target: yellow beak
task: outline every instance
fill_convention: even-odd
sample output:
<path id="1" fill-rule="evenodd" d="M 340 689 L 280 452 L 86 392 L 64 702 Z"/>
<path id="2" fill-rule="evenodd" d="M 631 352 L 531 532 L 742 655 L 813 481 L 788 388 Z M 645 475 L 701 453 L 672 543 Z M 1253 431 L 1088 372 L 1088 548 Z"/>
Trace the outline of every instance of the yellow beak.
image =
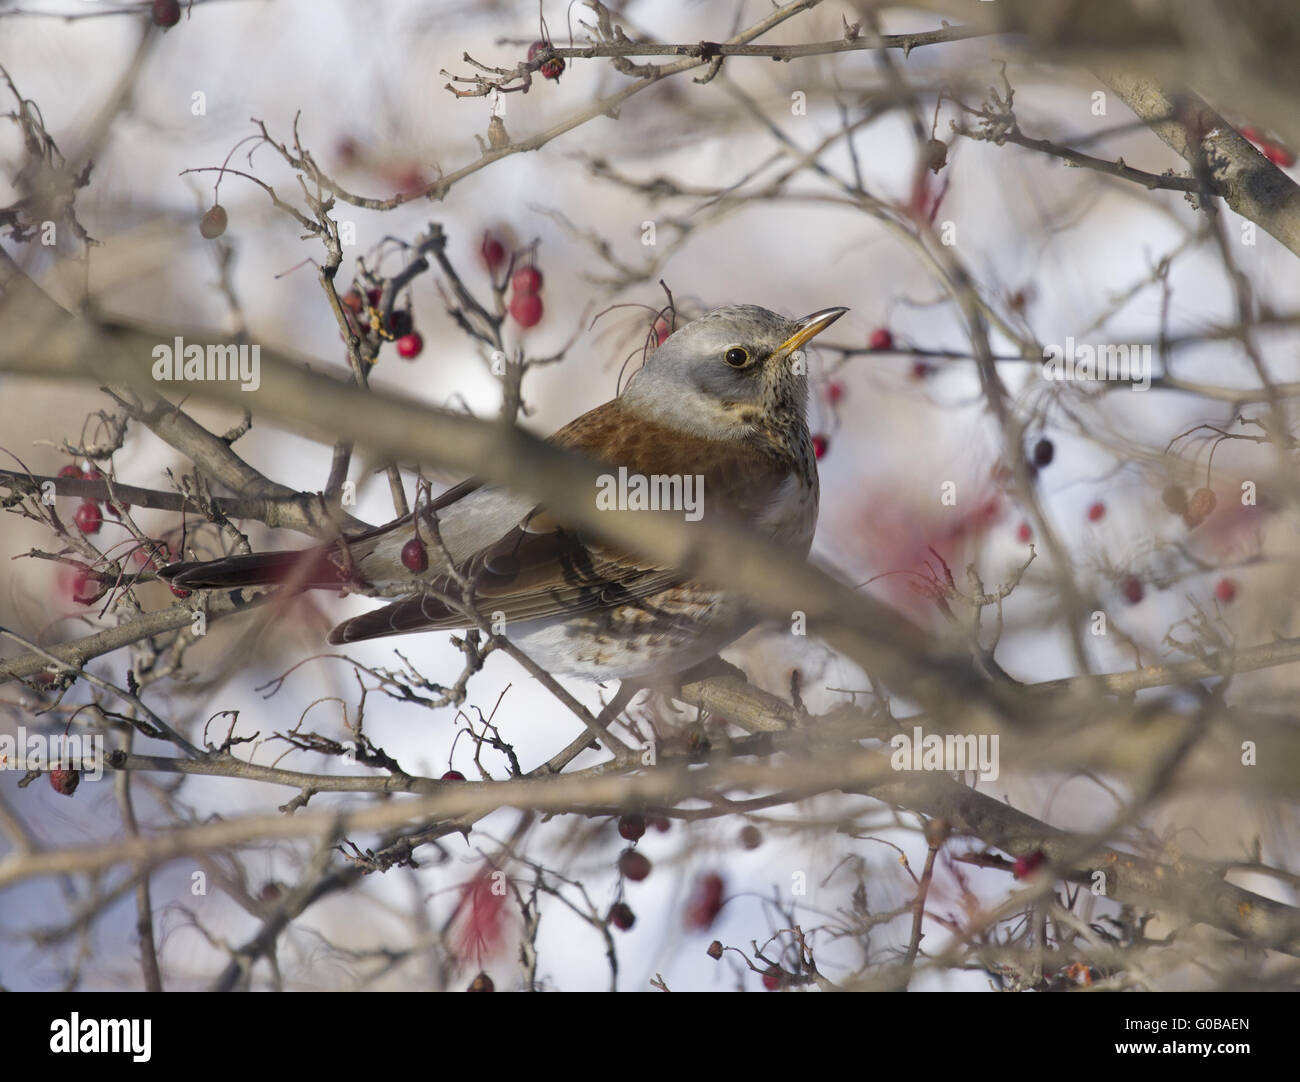
<path id="1" fill-rule="evenodd" d="M 848 311 L 848 307 L 832 307 L 812 313 L 797 322 L 797 331 L 779 347 L 777 354 L 786 354 L 800 348 L 832 324 Z"/>

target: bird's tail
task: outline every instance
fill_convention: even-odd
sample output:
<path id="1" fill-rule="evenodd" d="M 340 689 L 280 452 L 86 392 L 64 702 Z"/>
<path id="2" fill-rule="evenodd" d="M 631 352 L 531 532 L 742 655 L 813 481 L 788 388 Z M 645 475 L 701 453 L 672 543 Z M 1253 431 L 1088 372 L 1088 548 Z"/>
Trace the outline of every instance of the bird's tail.
<path id="1" fill-rule="evenodd" d="M 284 584 L 296 588 L 336 589 L 356 581 L 356 575 L 348 572 L 338 550 L 332 546 L 323 546 L 303 551 L 277 552 L 231 556 L 209 561 L 176 562 L 160 570 L 158 574 L 178 587 L 190 589 L 233 588 Z"/>

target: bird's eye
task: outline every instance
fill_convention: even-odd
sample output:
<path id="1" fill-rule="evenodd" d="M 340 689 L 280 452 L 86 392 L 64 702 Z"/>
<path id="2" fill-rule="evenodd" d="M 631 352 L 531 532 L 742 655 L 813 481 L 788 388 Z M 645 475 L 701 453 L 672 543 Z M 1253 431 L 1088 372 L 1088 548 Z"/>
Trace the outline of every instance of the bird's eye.
<path id="1" fill-rule="evenodd" d="M 749 362 L 749 354 L 744 348 L 736 346 L 727 350 L 723 358 L 727 364 L 735 368 L 742 368 Z"/>

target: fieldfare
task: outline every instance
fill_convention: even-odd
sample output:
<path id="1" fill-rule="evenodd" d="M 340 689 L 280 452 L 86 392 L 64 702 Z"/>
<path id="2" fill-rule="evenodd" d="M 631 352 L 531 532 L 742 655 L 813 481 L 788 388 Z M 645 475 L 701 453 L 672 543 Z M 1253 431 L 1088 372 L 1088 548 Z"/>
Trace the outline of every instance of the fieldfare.
<path id="1" fill-rule="evenodd" d="M 234 556 L 212 561 L 172 564 L 161 574 L 187 590 L 279 584 L 406 596 L 335 626 L 328 640 L 337 645 L 417 631 L 459 629 L 474 625 L 455 604 L 468 580 L 470 603 L 540 665 L 554 673 L 631 681 L 682 672 L 716 653 L 751 627 L 758 617 L 742 599 L 600 542 L 558 522 L 525 497 L 469 479 L 394 522 L 310 550 Z M 779 543 L 796 560 L 807 556 L 817 523 L 819 492 L 816 458 L 806 419 L 808 369 L 803 347 L 848 310 L 835 306 L 793 321 L 758 306 L 728 306 L 714 310 L 676 330 L 653 351 L 620 396 L 580 416 L 553 435 L 552 442 L 609 465 L 599 479 L 595 505 L 680 510 L 692 521 L 704 513 L 726 517 Z"/>

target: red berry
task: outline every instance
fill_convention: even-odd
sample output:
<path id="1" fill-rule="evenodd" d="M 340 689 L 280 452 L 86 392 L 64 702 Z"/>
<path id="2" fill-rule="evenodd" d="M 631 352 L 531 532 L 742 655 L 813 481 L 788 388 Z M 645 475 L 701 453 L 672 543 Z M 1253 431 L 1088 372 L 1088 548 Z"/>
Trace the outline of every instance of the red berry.
<path id="1" fill-rule="evenodd" d="M 816 459 L 820 460 L 824 457 L 828 450 L 828 441 L 826 436 L 818 434 L 812 436 L 812 440 L 813 448 Z"/>
<path id="2" fill-rule="evenodd" d="M 1121 588 L 1123 596 L 1131 604 L 1137 604 L 1141 602 L 1144 596 L 1144 587 L 1141 579 L 1134 575 L 1130 575 L 1124 579 Z"/>
<path id="3" fill-rule="evenodd" d="M 453 769 L 447 771 L 441 776 L 441 780 L 446 781 L 465 781 L 466 779 L 462 773 Z"/>
<path id="4" fill-rule="evenodd" d="M 755 826 L 751 824 L 744 827 L 740 834 L 740 841 L 743 847 L 747 850 L 753 850 L 758 848 L 762 843 L 762 835 L 759 829 Z"/>
<path id="5" fill-rule="evenodd" d="M 551 57 L 541 63 L 538 70 L 543 77 L 549 79 L 558 79 L 565 69 L 565 61 L 559 57 Z M 528 60 L 531 61 L 536 58 L 538 54 L 551 49 L 550 42 L 537 41 L 531 44 L 528 51 Z"/>
<path id="6" fill-rule="evenodd" d="M 366 294 L 367 302 L 370 307 L 378 307 L 382 298 L 382 290 L 377 287 L 367 289 Z"/>
<path id="7" fill-rule="evenodd" d="M 397 339 L 396 346 L 399 356 L 405 359 L 412 360 L 419 356 L 423 349 L 423 338 L 418 332 L 412 332 Z"/>
<path id="8" fill-rule="evenodd" d="M 779 990 L 783 982 L 786 973 L 778 965 L 772 965 L 764 973 L 762 979 L 763 984 L 766 990 L 773 991 Z"/>
<path id="9" fill-rule="evenodd" d="M 522 328 L 530 328 L 534 326 L 541 320 L 543 313 L 543 306 L 540 297 L 535 293 L 517 293 L 513 297 L 509 305 L 509 313 Z"/>
<path id="10" fill-rule="evenodd" d="M 698 879 L 686 910 L 685 919 L 686 926 L 693 930 L 705 930 L 712 925 L 722 907 L 725 894 L 725 883 L 721 876 L 711 872 Z"/>
<path id="11" fill-rule="evenodd" d="M 868 345 L 870 349 L 883 351 L 892 349 L 894 345 L 894 340 L 891 332 L 886 328 L 882 327 L 878 327 L 871 332 L 868 341 Z"/>
<path id="12" fill-rule="evenodd" d="M 494 273 L 504 260 L 506 255 L 505 246 L 491 232 L 485 232 L 480 245 L 480 256 L 489 271 Z"/>
<path id="13" fill-rule="evenodd" d="M 1027 855 L 1018 857 L 1014 861 L 1013 874 L 1016 879 L 1024 879 L 1040 866 L 1046 859 L 1045 854 L 1039 849 Z"/>
<path id="14" fill-rule="evenodd" d="M 827 386 L 826 393 L 828 401 L 831 405 L 838 404 L 844 396 L 845 390 L 844 385 L 837 381 L 832 381 Z"/>
<path id="15" fill-rule="evenodd" d="M 70 464 L 62 467 L 58 472 L 57 477 L 68 479 L 83 479 L 83 472 L 80 467 L 74 464 Z"/>
<path id="16" fill-rule="evenodd" d="M 480 972 L 473 980 L 466 990 L 469 992 L 495 992 L 495 985 L 491 978 L 484 972 Z"/>
<path id="17" fill-rule="evenodd" d="M 543 279 L 541 272 L 532 266 L 525 266 L 516 270 L 512 277 L 512 286 L 516 293 L 539 293 L 542 287 Z"/>
<path id="18" fill-rule="evenodd" d="M 1050 440 L 1042 437 L 1034 446 L 1032 453 L 1032 461 L 1035 466 L 1041 468 L 1050 465 L 1054 457 L 1054 446 Z"/>
<path id="19" fill-rule="evenodd" d="M 1028 543 L 1032 538 L 1032 529 L 1029 523 L 1023 522 L 1018 525 L 1016 536 L 1019 543 Z"/>
<path id="20" fill-rule="evenodd" d="M 181 15 L 179 0 L 153 0 L 151 7 L 151 18 L 154 25 L 165 28 L 170 28 L 179 22 Z"/>
<path id="21" fill-rule="evenodd" d="M 427 550 L 422 541 L 417 538 L 413 538 L 405 543 L 401 551 L 401 561 L 406 568 L 414 573 L 421 573 L 428 569 L 429 564 Z"/>
<path id="22" fill-rule="evenodd" d="M 76 769 L 53 769 L 48 774 L 52 788 L 57 792 L 66 796 L 72 796 L 79 785 L 80 775 Z"/>
<path id="23" fill-rule="evenodd" d="M 263 903 L 270 904 L 275 904 L 283 897 L 285 890 L 283 884 L 273 880 L 267 882 L 262 885 L 259 891 L 258 896 Z"/>
<path id="24" fill-rule="evenodd" d="M 662 317 L 656 320 L 653 328 L 656 339 L 656 345 L 662 345 L 672 332 L 669 322 Z"/>
<path id="25" fill-rule="evenodd" d="M 226 231 L 228 223 L 227 212 L 220 204 L 216 204 L 203 215 L 199 227 L 201 235 L 206 239 L 214 239 L 222 235 Z"/>
<path id="26" fill-rule="evenodd" d="M 174 596 L 183 599 L 191 596 L 192 591 L 180 587 L 173 584 L 169 584 L 169 587 Z"/>
<path id="27" fill-rule="evenodd" d="M 634 850 L 628 850 L 620 855 L 618 862 L 619 871 L 626 878 L 633 881 L 642 881 L 650 874 L 651 866 L 650 860 L 641 853 Z"/>
<path id="28" fill-rule="evenodd" d="M 93 501 L 87 501 L 83 502 L 77 509 L 74 516 L 74 520 L 79 530 L 86 535 L 92 535 L 98 532 L 102 526 L 103 518 L 98 505 Z"/>
<path id="29" fill-rule="evenodd" d="M 655 828 L 659 833 L 667 833 L 671 827 L 671 821 L 666 817 L 658 816 L 660 817 L 652 817 L 648 820 L 649 824 Z"/>
<path id="30" fill-rule="evenodd" d="M 914 381 L 921 382 L 928 378 L 932 373 L 934 369 L 928 362 L 917 360 L 913 362 L 911 369 L 911 377 Z"/>
<path id="31" fill-rule="evenodd" d="M 1230 604 L 1235 600 L 1237 589 L 1235 581 L 1229 578 L 1223 578 L 1215 585 L 1214 594 L 1217 600 L 1224 604 Z"/>
<path id="32" fill-rule="evenodd" d="M 1089 522 L 1096 522 L 1101 520 L 1104 516 L 1106 512 L 1106 508 L 1103 502 L 1098 501 L 1091 504 L 1088 509 L 1087 515 Z"/>
<path id="33" fill-rule="evenodd" d="M 104 594 L 106 589 L 96 576 L 87 568 L 81 568 L 72 580 L 71 597 L 75 603 L 88 606 L 99 600 Z"/>
<path id="34" fill-rule="evenodd" d="M 620 816 L 618 823 L 618 831 L 621 837 L 629 841 L 637 841 L 644 835 L 646 828 L 646 822 L 643 816 L 634 814 Z"/>
<path id="35" fill-rule="evenodd" d="M 630 907 L 626 903 L 620 902 L 615 904 L 611 907 L 608 917 L 608 921 L 620 930 L 627 931 L 634 925 L 636 918 Z"/>

